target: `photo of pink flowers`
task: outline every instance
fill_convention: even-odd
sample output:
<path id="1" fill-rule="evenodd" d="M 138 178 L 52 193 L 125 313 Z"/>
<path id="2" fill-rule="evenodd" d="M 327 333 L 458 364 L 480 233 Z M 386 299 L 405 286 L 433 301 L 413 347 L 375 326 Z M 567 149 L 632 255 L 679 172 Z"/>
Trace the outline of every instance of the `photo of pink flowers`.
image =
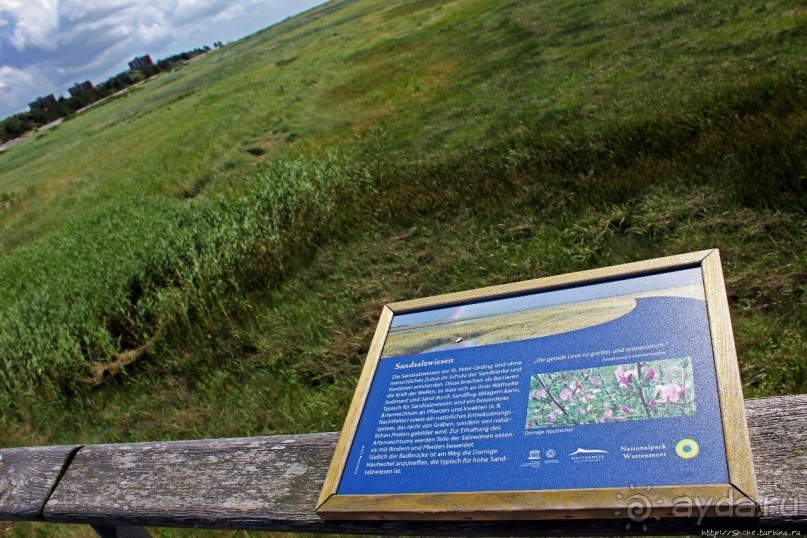
<path id="1" fill-rule="evenodd" d="M 631 363 L 577 370 L 532 375 L 531 381 L 526 424 L 527 429 L 564 425 L 596 424 L 694 415 L 696 404 L 691 357 L 663 360 Z"/>

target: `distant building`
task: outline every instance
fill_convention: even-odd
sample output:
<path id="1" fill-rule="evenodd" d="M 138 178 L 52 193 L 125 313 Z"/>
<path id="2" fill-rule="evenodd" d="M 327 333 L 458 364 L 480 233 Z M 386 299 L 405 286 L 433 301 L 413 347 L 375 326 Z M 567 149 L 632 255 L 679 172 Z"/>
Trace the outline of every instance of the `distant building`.
<path id="1" fill-rule="evenodd" d="M 142 69 L 149 66 L 153 65 L 152 58 L 151 60 L 150 55 L 145 55 L 138 57 L 134 58 L 131 62 L 128 63 L 130 70 Z"/>
<path id="2" fill-rule="evenodd" d="M 44 97 L 39 97 L 34 101 L 28 104 L 32 111 L 36 109 L 47 109 L 51 107 L 55 107 L 57 104 L 57 100 L 53 94 L 51 94 Z"/>
<path id="3" fill-rule="evenodd" d="M 70 88 L 68 90 L 71 96 L 74 97 L 89 91 L 93 90 L 93 85 L 89 80 L 84 82 L 75 84 Z"/>

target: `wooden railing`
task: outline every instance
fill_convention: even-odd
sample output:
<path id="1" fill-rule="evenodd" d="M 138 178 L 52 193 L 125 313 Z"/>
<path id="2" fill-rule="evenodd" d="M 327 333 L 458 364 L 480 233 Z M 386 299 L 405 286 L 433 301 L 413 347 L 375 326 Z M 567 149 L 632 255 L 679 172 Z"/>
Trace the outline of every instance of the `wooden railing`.
<path id="1" fill-rule="evenodd" d="M 0 449 L 0 520 L 23 520 L 90 524 L 103 536 L 149 536 L 142 527 L 161 526 L 369 534 L 424 535 L 559 535 L 644 533 L 701 534 L 705 529 L 776 530 L 768 536 L 793 535 L 807 529 L 807 395 L 746 400 L 746 408 L 762 511 L 761 518 L 680 519 L 648 520 L 640 522 L 620 519 L 590 521 L 492 522 L 419 522 L 323 521 L 313 511 L 337 440 L 337 432 L 250 438 L 125 444 Z"/>

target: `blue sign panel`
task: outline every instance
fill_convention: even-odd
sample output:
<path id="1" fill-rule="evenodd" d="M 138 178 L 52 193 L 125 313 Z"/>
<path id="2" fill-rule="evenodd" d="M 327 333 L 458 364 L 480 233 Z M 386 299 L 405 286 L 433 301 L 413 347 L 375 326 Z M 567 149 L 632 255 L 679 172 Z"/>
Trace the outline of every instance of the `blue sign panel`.
<path id="1" fill-rule="evenodd" d="M 700 268 L 696 268 L 442 309 L 395 317 L 349 452 L 337 494 L 436 493 L 712 484 L 729 482 L 709 327 Z"/>

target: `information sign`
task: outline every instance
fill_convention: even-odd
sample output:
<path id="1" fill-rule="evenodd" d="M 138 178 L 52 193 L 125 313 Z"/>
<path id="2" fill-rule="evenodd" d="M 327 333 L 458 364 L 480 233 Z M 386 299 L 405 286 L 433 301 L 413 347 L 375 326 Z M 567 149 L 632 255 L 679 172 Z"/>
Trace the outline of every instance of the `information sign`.
<path id="1" fill-rule="evenodd" d="M 718 251 L 714 250 L 386 306 L 339 442 L 317 511 L 322 518 L 457 519 L 627 517 L 639 507 L 652 517 L 751 516 L 759 514 L 739 377 Z"/>

